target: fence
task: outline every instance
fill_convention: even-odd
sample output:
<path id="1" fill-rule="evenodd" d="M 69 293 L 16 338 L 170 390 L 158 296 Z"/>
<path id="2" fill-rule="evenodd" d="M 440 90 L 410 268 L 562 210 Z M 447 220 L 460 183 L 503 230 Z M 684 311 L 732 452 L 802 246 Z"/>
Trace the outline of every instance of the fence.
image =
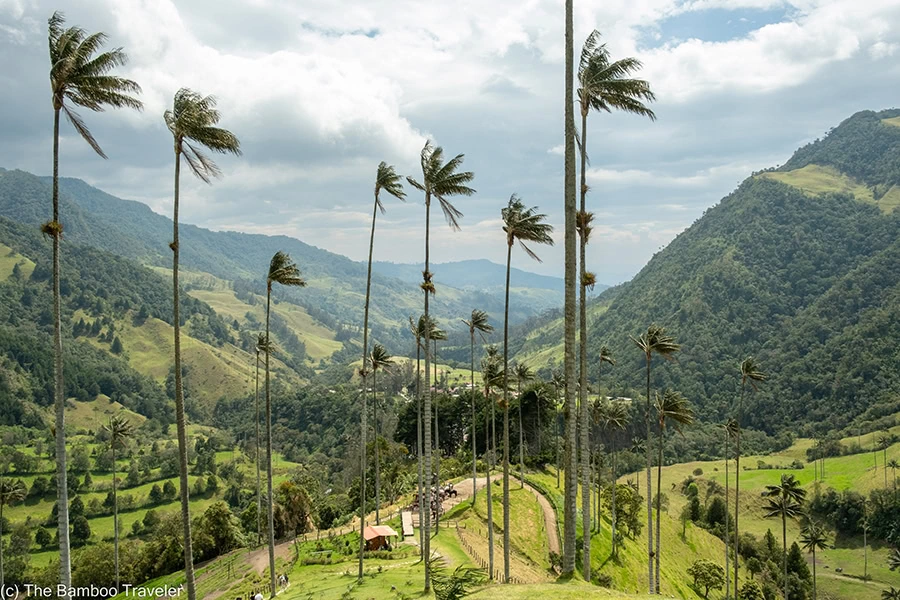
<path id="1" fill-rule="evenodd" d="M 486 571 L 490 570 L 490 563 L 482 557 L 465 538 L 462 532 L 466 528 L 457 522 L 455 529 L 461 545 L 473 561 Z M 492 575 L 492 579 L 496 581 L 503 581 L 503 571 L 499 569 L 495 569 Z M 511 575 L 510 582 L 516 584 L 525 583 L 516 577 Z"/>

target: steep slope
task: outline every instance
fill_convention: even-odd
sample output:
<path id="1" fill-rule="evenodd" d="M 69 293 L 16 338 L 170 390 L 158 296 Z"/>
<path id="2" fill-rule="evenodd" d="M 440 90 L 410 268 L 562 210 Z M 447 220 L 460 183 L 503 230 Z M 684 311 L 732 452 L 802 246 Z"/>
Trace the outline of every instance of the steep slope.
<path id="1" fill-rule="evenodd" d="M 666 326 L 683 346 L 675 362 L 663 365 L 659 360 L 653 372 L 654 385 L 678 388 L 694 402 L 702 419 L 719 420 L 730 412 L 739 390 L 739 360 L 756 354 L 771 377 L 750 400 L 748 422 L 771 433 L 805 424 L 823 431 L 844 425 L 876 404 L 890 411 L 897 388 L 894 353 L 887 350 L 895 328 L 890 319 L 900 278 L 895 259 L 900 220 L 879 204 L 900 180 L 900 128 L 882 122 L 900 111 L 855 114 L 824 139 L 802 149 L 781 169 L 751 176 L 664 249 L 630 282 L 604 292 L 590 307 L 591 356 L 595 356 L 601 342 L 610 346 L 620 363 L 604 375 L 604 383 L 623 393 L 642 389 L 643 357 L 630 340 L 653 322 Z M 561 320 L 557 317 L 529 323 L 515 340 L 519 358 L 540 367 L 548 361 L 561 363 Z M 791 185 L 809 179 L 812 172 L 848 184 L 840 187 Z"/>

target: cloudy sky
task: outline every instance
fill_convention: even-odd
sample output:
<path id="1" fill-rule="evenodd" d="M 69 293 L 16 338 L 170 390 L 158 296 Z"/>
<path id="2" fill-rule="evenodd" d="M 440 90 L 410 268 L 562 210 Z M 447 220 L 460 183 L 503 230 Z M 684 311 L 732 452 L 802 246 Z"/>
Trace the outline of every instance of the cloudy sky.
<path id="1" fill-rule="evenodd" d="M 498 212 L 513 191 L 543 210 L 562 229 L 563 0 L 303 0 L 0 0 L 0 166 L 50 173 L 52 111 L 47 77 L 46 20 L 55 8 L 64 11 L 70 23 L 109 33 L 111 45 L 124 47 L 132 60 L 122 72 L 142 84 L 145 111 L 83 115 L 111 159 L 102 161 L 64 124 L 61 145 L 61 174 L 81 178 L 116 195 L 142 201 L 163 214 L 171 214 L 172 144 L 161 115 L 180 86 L 218 96 L 224 125 L 241 138 L 244 156 L 220 161 L 226 176 L 210 187 L 183 176 L 182 220 L 210 228 L 286 234 L 355 259 L 365 259 L 375 167 L 381 159 L 397 165 L 399 172 L 416 175 L 418 153 L 426 139 L 433 139 L 450 154 L 465 153 L 465 168 L 474 171 L 477 195 L 457 202 L 464 215 L 462 232 L 451 233 L 439 219 L 434 227 L 432 257 L 436 262 L 485 257 L 502 263 L 505 257 Z M 638 56 L 658 98 L 656 123 L 630 115 L 591 114 L 588 127 L 590 202 L 598 223 L 588 259 L 599 280 L 611 284 L 630 278 L 649 258 L 752 171 L 783 163 L 795 148 L 818 137 L 857 110 L 897 107 L 900 76 L 900 0 L 575 0 L 576 54 L 591 29 L 600 29 L 613 57 Z M 398 262 L 422 261 L 424 212 L 421 196 L 411 190 L 408 204 L 388 201 L 388 215 L 379 221 L 376 258 Z M 538 272 L 562 275 L 561 230 L 556 248 L 542 250 L 543 265 L 518 256 L 515 265 Z"/>

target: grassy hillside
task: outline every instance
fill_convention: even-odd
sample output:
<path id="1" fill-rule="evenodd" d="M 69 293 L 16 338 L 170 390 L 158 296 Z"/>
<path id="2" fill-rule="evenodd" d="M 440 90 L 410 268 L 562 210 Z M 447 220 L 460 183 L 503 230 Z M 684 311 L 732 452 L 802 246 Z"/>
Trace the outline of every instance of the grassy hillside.
<path id="1" fill-rule="evenodd" d="M 5 280 L 12 275 L 16 265 L 19 266 L 21 277 L 26 279 L 30 277 L 34 269 L 34 262 L 4 244 L 0 244 L 0 281 Z"/>
<path id="2" fill-rule="evenodd" d="M 858 201 L 878 206 L 882 212 L 890 213 L 900 205 L 900 187 L 894 185 L 882 196 L 876 200 L 873 189 L 830 167 L 809 164 L 799 169 L 788 171 L 777 171 L 764 173 L 759 176 L 772 179 L 799 189 L 805 193 L 813 196 L 829 193 L 839 193 L 852 195 Z"/>

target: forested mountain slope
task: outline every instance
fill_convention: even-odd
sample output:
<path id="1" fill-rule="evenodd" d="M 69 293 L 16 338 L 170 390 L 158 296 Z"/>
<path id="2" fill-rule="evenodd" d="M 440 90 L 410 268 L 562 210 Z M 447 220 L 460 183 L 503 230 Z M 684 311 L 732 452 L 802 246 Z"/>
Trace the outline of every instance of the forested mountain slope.
<path id="1" fill-rule="evenodd" d="M 895 191 L 900 178 L 900 128 L 891 122 L 900 111 L 858 113 L 833 130 L 827 137 L 801 149 L 782 168 L 753 175 L 668 245 L 630 282 L 604 292 L 589 308 L 590 356 L 596 356 L 601 343 L 609 345 L 619 363 L 604 372 L 604 384 L 626 394 L 642 389 L 644 358 L 630 340 L 653 322 L 666 326 L 683 346 L 675 362 L 665 364 L 657 358 L 653 374 L 654 385 L 677 388 L 693 401 L 704 420 L 721 420 L 729 413 L 739 391 L 739 361 L 754 354 L 771 378 L 749 399 L 748 424 L 771 433 L 783 430 L 821 432 L 846 425 L 863 412 L 868 420 L 900 409 L 898 400 L 900 359 L 890 345 L 900 331 L 897 315 L 900 274 L 898 238 L 900 219 L 879 203 Z M 562 321 L 557 317 L 531 324 L 515 340 L 518 357 L 540 367 L 550 360 L 561 364 Z M 803 185 L 797 171 L 813 167 L 868 193 L 860 195 L 819 179 L 815 188 Z M 596 365 L 592 365 L 592 379 L 596 382 Z"/>

